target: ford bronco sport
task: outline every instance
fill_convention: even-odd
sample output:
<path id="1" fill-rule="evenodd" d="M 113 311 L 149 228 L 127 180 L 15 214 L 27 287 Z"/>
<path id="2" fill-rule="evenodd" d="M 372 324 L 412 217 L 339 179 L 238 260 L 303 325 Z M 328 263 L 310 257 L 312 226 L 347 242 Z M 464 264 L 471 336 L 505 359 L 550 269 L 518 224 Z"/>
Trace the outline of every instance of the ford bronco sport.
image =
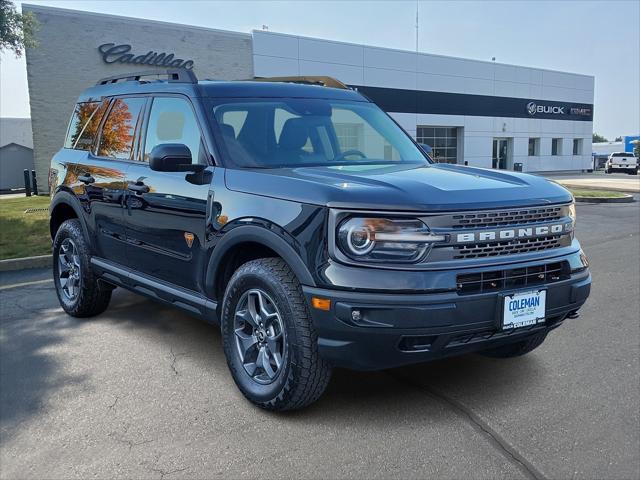
<path id="1" fill-rule="evenodd" d="M 502 358 L 522 355 L 540 346 L 549 332 L 577 314 L 589 295 L 591 280 L 585 255 L 574 236 L 575 212 L 572 195 L 560 185 L 536 176 L 445 164 L 432 164 L 425 151 L 384 112 L 359 93 L 327 77 L 249 81 L 198 81 L 190 70 L 165 71 L 166 80 L 139 73 L 105 79 L 81 94 L 72 115 L 64 147 L 52 158 L 49 182 L 51 195 L 50 226 L 53 243 L 55 287 L 62 308 L 73 317 L 90 317 L 106 310 L 114 287 L 122 287 L 174 306 L 220 326 L 225 354 L 232 377 L 245 397 L 262 408 L 278 410 L 301 408 L 316 400 L 328 384 L 332 368 L 383 369 L 471 352 Z"/>

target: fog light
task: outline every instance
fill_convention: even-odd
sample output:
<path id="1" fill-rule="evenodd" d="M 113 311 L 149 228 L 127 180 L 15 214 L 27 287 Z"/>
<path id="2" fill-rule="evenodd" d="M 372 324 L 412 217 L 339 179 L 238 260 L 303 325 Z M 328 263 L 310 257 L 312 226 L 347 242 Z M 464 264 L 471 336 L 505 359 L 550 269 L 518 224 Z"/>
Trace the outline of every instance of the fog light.
<path id="1" fill-rule="evenodd" d="M 353 320 L 355 321 L 359 321 L 362 319 L 362 315 L 360 310 L 353 310 L 351 315 Z"/>

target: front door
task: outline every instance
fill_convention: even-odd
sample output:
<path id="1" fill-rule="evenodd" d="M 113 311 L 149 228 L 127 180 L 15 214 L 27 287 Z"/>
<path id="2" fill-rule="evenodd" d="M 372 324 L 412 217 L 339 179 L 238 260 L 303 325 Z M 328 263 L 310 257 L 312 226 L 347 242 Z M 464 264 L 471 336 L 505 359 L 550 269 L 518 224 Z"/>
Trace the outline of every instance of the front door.
<path id="1" fill-rule="evenodd" d="M 494 138 L 493 143 L 492 168 L 497 169 L 509 169 L 508 146 L 508 139 L 502 138 Z"/>
<path id="2" fill-rule="evenodd" d="M 202 274 L 206 265 L 206 218 L 208 194 L 214 167 L 208 167 L 203 173 L 197 174 L 178 172 L 156 172 L 149 168 L 148 161 L 151 150 L 157 145 L 165 143 L 178 143 L 186 145 L 191 151 L 193 163 L 207 163 L 205 149 L 203 145 L 199 124 L 189 99 L 177 96 L 153 98 L 147 121 L 146 135 L 142 137 L 142 161 L 133 163 L 127 172 L 127 185 L 128 191 L 125 209 L 128 266 L 141 273 L 162 281 L 193 290 L 202 292 Z"/>

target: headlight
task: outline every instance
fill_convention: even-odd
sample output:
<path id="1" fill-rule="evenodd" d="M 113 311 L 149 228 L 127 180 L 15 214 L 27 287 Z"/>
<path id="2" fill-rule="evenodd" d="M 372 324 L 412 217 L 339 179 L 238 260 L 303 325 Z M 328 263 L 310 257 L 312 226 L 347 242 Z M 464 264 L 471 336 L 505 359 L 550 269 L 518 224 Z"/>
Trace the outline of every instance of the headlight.
<path id="1" fill-rule="evenodd" d="M 569 210 L 569 217 L 571 218 L 573 226 L 575 226 L 576 220 L 576 211 L 575 202 L 574 202 L 570 205 Z"/>
<path id="2" fill-rule="evenodd" d="M 445 241 L 445 236 L 432 234 L 426 225 L 420 219 L 360 217 L 352 217 L 339 224 L 337 234 L 337 241 L 340 251 L 353 260 L 378 262 L 401 263 L 415 262 L 421 258 L 433 242 Z"/>

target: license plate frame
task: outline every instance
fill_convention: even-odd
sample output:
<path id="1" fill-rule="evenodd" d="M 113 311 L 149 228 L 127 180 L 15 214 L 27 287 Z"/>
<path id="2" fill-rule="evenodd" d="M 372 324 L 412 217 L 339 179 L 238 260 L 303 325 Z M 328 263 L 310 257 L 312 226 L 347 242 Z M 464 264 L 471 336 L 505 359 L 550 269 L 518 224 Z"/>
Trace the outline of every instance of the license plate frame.
<path id="1" fill-rule="evenodd" d="M 518 291 L 502 295 L 502 312 L 500 326 L 502 330 L 512 330 L 520 328 L 531 327 L 545 322 L 546 314 L 546 305 L 547 289 L 536 289 L 532 290 Z M 511 302 L 519 302 L 516 304 Z"/>

